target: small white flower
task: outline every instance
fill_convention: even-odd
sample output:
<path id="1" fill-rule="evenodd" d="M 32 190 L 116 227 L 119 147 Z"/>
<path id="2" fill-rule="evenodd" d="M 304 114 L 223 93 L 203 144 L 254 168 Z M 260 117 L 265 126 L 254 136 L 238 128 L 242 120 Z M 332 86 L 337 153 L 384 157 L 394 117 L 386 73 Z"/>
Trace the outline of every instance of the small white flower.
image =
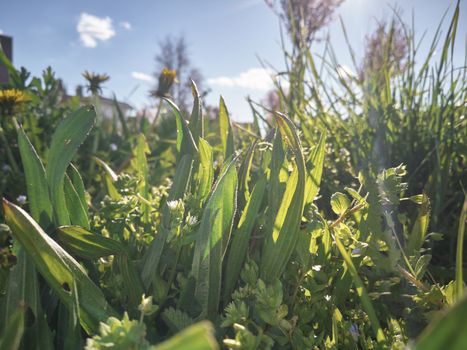
<path id="1" fill-rule="evenodd" d="M 319 272 L 321 270 L 322 266 L 320 265 L 315 265 L 310 268 L 313 270 Z"/>
<path id="2" fill-rule="evenodd" d="M 325 295 L 324 297 L 326 301 L 330 301 L 331 297 L 330 295 Z"/>
<path id="3" fill-rule="evenodd" d="M 176 200 L 171 200 L 173 201 L 169 201 L 168 200 L 167 205 L 171 210 L 175 210 L 176 209 L 178 205 L 178 201 Z"/>
<path id="4" fill-rule="evenodd" d="M 111 143 L 110 146 L 110 150 L 115 152 L 116 151 L 118 150 L 118 146 L 114 143 Z"/>
<path id="5" fill-rule="evenodd" d="M 197 224 L 198 223 L 198 219 L 196 217 L 192 216 L 189 214 L 186 219 L 186 224 L 189 226 L 193 226 Z"/>
<path id="6" fill-rule="evenodd" d="M 17 201 L 20 205 L 24 205 L 26 203 L 27 199 L 28 198 L 24 195 L 19 195 L 16 200 L 17 200 Z"/>

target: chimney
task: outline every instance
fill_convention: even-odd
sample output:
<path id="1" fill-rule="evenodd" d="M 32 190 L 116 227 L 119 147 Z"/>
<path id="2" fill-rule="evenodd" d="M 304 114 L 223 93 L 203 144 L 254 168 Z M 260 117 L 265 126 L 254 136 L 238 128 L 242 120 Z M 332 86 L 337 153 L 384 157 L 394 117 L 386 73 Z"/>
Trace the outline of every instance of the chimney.
<path id="1" fill-rule="evenodd" d="M 0 35 L 0 49 L 6 56 L 11 63 L 12 61 L 13 42 L 12 37 L 11 37 Z M 6 66 L 1 63 L 0 64 L 0 84 L 7 84 L 9 79 L 8 70 Z"/>

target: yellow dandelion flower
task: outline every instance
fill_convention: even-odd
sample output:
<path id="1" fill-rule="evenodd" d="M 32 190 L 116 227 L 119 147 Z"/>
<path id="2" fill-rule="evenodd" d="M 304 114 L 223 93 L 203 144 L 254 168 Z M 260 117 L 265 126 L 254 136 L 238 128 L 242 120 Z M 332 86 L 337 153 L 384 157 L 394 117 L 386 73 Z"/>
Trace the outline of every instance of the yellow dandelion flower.
<path id="1" fill-rule="evenodd" d="M 29 100 L 29 99 L 26 93 L 20 90 L 16 89 L 7 89 L 3 90 L 0 90 L 0 115 L 12 115 L 17 109 L 20 105 Z"/>

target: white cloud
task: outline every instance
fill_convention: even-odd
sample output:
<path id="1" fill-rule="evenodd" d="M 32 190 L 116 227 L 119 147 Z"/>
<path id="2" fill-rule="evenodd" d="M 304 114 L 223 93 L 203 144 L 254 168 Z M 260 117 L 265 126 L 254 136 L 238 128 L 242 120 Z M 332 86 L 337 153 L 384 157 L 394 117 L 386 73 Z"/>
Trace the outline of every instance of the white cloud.
<path id="1" fill-rule="evenodd" d="M 132 28 L 132 26 L 130 22 L 126 21 L 123 21 L 119 23 L 120 26 L 127 30 L 131 30 Z"/>
<path id="2" fill-rule="evenodd" d="M 0 29 L 0 35 L 4 33 L 3 30 Z"/>
<path id="3" fill-rule="evenodd" d="M 145 73 L 141 72 L 137 72 L 135 71 L 131 73 L 131 76 L 135 79 L 147 82 L 154 82 L 154 77 Z"/>
<path id="4" fill-rule="evenodd" d="M 77 30 L 80 35 L 80 39 L 82 43 L 85 47 L 93 48 L 97 46 L 98 41 L 107 41 L 115 35 L 115 31 L 112 24 L 112 19 L 109 17 L 104 17 L 102 18 L 82 12 L 80 15 L 79 21 L 77 25 Z"/>
<path id="5" fill-rule="evenodd" d="M 251 68 L 235 76 L 221 76 L 213 78 L 208 79 L 207 81 L 209 85 L 219 86 L 224 87 L 238 87 L 247 89 L 265 91 L 269 90 L 274 87 L 273 81 L 274 73 L 271 69 L 259 68 Z"/>

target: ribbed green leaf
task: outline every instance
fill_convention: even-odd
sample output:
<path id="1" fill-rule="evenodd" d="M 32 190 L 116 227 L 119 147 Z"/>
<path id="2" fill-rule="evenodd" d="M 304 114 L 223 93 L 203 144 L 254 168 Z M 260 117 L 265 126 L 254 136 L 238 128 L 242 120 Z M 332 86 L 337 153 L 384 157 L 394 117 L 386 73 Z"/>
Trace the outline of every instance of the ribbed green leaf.
<path id="1" fill-rule="evenodd" d="M 239 169 L 239 206 L 243 207 L 248 200 L 249 200 L 250 194 L 248 183 L 250 179 L 250 172 L 254 153 L 257 143 L 256 139 L 255 142 L 248 148 L 244 157 L 241 165 Z"/>
<path id="2" fill-rule="evenodd" d="M 199 138 L 204 138 L 204 124 L 202 112 L 202 108 L 200 96 L 196 85 L 194 81 L 191 81 L 192 93 L 194 100 L 193 108 L 190 119 L 189 128 L 193 136 L 195 143 L 198 144 Z"/>
<path id="3" fill-rule="evenodd" d="M 88 205 L 86 199 L 86 193 L 83 181 L 81 176 L 78 170 L 74 165 L 75 164 L 71 163 L 68 169 L 68 175 L 78 196 L 82 206 L 87 214 Z"/>
<path id="4" fill-rule="evenodd" d="M 192 134 L 185 119 L 183 117 L 179 109 L 175 103 L 169 99 L 165 98 L 166 102 L 168 102 L 170 106 L 174 112 L 176 118 L 177 130 L 177 150 L 179 153 L 179 158 L 186 154 L 190 154 L 194 156 L 198 151 Z"/>
<path id="5" fill-rule="evenodd" d="M 195 324 L 178 333 L 168 340 L 159 344 L 152 349 L 154 350 L 214 350 L 219 349 L 214 336 L 214 330 L 210 322 L 204 321 Z"/>
<path id="6" fill-rule="evenodd" d="M 126 249 L 124 245 L 117 241 L 97 234 L 92 233 L 82 227 L 76 226 L 62 226 L 57 229 L 57 236 L 58 242 L 70 252 L 77 256 L 87 259 L 93 260 L 110 255 L 126 254 Z"/>
<path id="7" fill-rule="evenodd" d="M 305 200 L 305 204 L 313 202 L 319 191 L 323 170 L 324 161 L 325 153 L 325 143 L 326 137 L 324 133 L 323 133 L 320 138 L 319 142 L 313 151 L 310 156 L 309 163 L 311 163 L 311 170 L 307 170 L 307 178 L 305 188 L 306 197 Z"/>
<path id="8" fill-rule="evenodd" d="M 199 164 L 197 176 L 197 187 L 196 192 L 199 206 L 203 206 L 202 205 L 208 196 L 212 186 L 214 174 L 213 163 L 213 154 L 212 149 L 208 142 L 200 137 L 199 142 Z"/>
<path id="9" fill-rule="evenodd" d="M 140 195 L 145 199 L 149 199 L 148 167 L 147 161 L 146 154 L 150 153 L 144 134 L 139 134 L 137 144 L 134 150 L 134 157 L 135 155 L 133 166 L 136 170 L 139 176 L 139 180 L 138 189 Z M 141 202 L 141 206 L 143 213 L 142 221 L 145 223 L 148 223 L 150 219 L 150 208 L 145 202 Z"/>
<path id="10" fill-rule="evenodd" d="M 83 207 L 83 202 L 68 175 L 65 174 L 64 183 L 64 192 L 69 216 L 71 224 L 81 226 L 85 228 L 89 229 L 89 220 L 86 208 L 87 207 Z"/>
<path id="11" fill-rule="evenodd" d="M 19 348 L 24 331 L 24 319 L 25 313 L 24 306 L 18 305 L 14 313 L 9 318 L 7 323 L 5 327 L 2 331 L 0 341 L 0 350 L 15 350 L 19 349 Z"/>
<path id="12" fill-rule="evenodd" d="M 125 287 L 123 291 L 128 297 L 129 304 L 133 307 L 137 307 L 141 301 L 141 298 L 144 293 L 143 285 L 139 276 L 132 262 L 127 255 L 121 255 L 117 257 L 117 261 L 123 280 Z"/>
<path id="13" fill-rule="evenodd" d="M 4 199 L 3 206 L 6 221 L 12 231 L 14 236 L 21 244 L 37 269 L 69 310 L 73 311 L 73 297 L 71 290 L 75 284 L 79 301 L 79 316 L 82 327 L 88 332 L 96 331 L 100 322 L 115 314 L 105 299 L 101 291 L 89 278 L 80 264 L 42 230 L 40 226 L 22 209 Z"/>
<path id="14" fill-rule="evenodd" d="M 439 315 L 424 331 L 421 335 L 416 345 L 415 350 L 437 350 L 441 349 L 458 350 L 463 350 L 466 348 L 467 340 L 467 324 L 466 320 L 467 310 L 467 297 L 464 298 L 444 312 Z"/>
<path id="15" fill-rule="evenodd" d="M 48 227 L 52 221 L 53 211 L 49 195 L 48 187 L 45 170 L 42 163 L 33 146 L 27 137 L 22 128 L 18 128 L 18 143 L 26 179 L 27 191 L 29 201 L 29 205 L 32 217 L 43 227 Z"/>
<path id="16" fill-rule="evenodd" d="M 299 229 L 304 207 L 306 173 L 301 144 L 292 121 L 282 114 L 276 113 L 276 120 L 283 138 L 289 144 L 294 155 L 295 166 L 287 182 L 285 191 L 272 226 L 270 226 L 270 230 L 266 235 L 263 247 L 263 252 L 260 267 L 260 277 L 269 283 L 281 275 L 295 248 L 299 233 Z"/>
<path id="17" fill-rule="evenodd" d="M 236 197 L 237 175 L 235 167 L 235 163 L 236 159 L 232 159 L 229 163 L 225 165 L 216 183 L 209 199 L 203 213 L 195 245 L 192 267 L 192 273 L 196 280 L 195 296 L 202 307 L 202 311 L 200 318 L 208 317 L 212 318 L 217 314 L 220 298 L 222 271 L 222 263 L 225 251 L 232 227 L 233 218 L 236 208 Z"/>
<path id="18" fill-rule="evenodd" d="M 237 227 L 232 234 L 232 241 L 228 255 L 225 273 L 224 296 L 224 300 L 228 300 L 239 278 L 240 272 L 247 254 L 249 241 L 262 203 L 267 182 L 266 178 L 262 176 L 256 183 L 241 216 Z"/>
<path id="19" fill-rule="evenodd" d="M 220 99 L 219 110 L 219 115 L 220 137 L 224 159 L 227 159 L 234 154 L 234 144 L 233 133 L 230 120 L 228 111 L 223 98 L 221 95 Z"/>
<path id="20" fill-rule="evenodd" d="M 54 210 L 57 218 L 57 223 L 61 225 L 66 225 L 70 223 L 69 216 L 66 207 L 66 202 L 63 190 L 65 172 L 76 151 L 79 146 L 85 139 L 91 130 L 96 120 L 96 114 L 93 106 L 87 106 L 79 109 L 63 120 L 58 126 L 53 136 L 49 152 L 46 171 L 48 183 Z"/>
<path id="21" fill-rule="evenodd" d="M 407 255 L 411 256 L 419 252 L 423 244 L 428 228 L 430 213 L 430 204 L 429 199 L 427 195 L 423 194 L 421 198 L 420 206 L 418 215 L 415 223 L 410 234 L 406 251 Z"/>

